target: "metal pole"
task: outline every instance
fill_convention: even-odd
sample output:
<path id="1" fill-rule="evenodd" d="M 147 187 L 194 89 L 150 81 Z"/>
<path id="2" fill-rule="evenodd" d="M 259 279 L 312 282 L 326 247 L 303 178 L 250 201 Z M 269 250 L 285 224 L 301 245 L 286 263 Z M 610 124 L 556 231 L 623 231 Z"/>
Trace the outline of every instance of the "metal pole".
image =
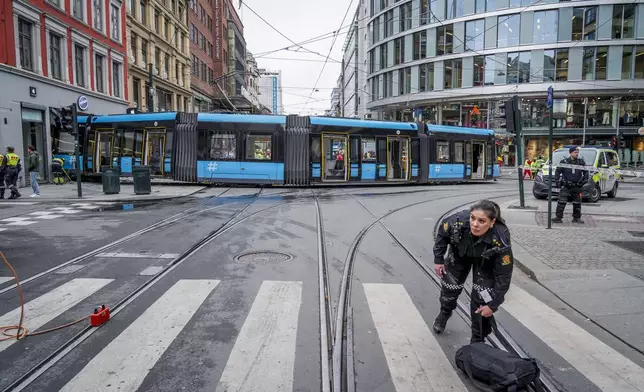
<path id="1" fill-rule="evenodd" d="M 75 135 L 75 162 L 76 166 L 77 188 L 77 194 L 78 198 L 82 198 L 81 172 L 80 155 L 79 136 L 79 132 L 77 120 L 77 107 L 76 103 L 72 103 L 72 117 L 73 131 Z"/>
<path id="2" fill-rule="evenodd" d="M 586 133 L 587 117 L 587 109 L 588 97 L 584 98 L 584 113 L 583 128 L 583 132 L 582 147 L 585 146 Z"/>
<path id="3" fill-rule="evenodd" d="M 520 203 L 520 208 L 525 208 L 525 202 L 524 187 L 522 171 L 523 159 L 522 123 L 521 118 L 521 113 L 520 100 L 518 96 L 514 96 L 512 99 L 512 110 L 514 111 L 513 116 L 513 120 L 515 124 L 516 133 L 517 149 L 518 160 L 517 164 L 519 181 Z"/>
<path id="4" fill-rule="evenodd" d="M 549 173 L 548 202 L 548 221 L 547 228 L 551 230 L 552 224 L 552 189 L 553 175 L 552 171 L 553 165 L 552 159 L 553 159 L 553 106 L 551 103 L 549 106 L 549 125 L 548 148 Z"/>
<path id="5" fill-rule="evenodd" d="M 148 112 L 154 112 L 154 108 L 153 87 L 153 65 L 151 62 L 147 65 L 149 66 L 148 77 L 148 92 L 147 90 L 148 96 Z"/>

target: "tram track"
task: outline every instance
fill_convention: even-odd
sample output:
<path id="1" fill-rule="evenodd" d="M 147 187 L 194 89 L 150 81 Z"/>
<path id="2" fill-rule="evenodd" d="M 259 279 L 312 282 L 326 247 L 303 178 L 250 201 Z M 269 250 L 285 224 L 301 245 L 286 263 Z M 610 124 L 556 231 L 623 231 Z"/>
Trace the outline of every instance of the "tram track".
<path id="1" fill-rule="evenodd" d="M 391 238 L 408 256 L 414 263 L 435 285 L 440 291 L 441 287 L 441 281 L 408 247 L 404 245 L 400 239 L 382 220 L 396 212 L 418 205 L 423 203 L 414 203 L 392 211 L 379 219 L 362 201 L 354 199 L 368 212 L 377 219 L 371 227 L 377 222 Z M 492 346 L 509 352 L 524 358 L 528 357 L 527 354 L 503 327 L 496 322 L 496 327 L 494 332 L 494 336 L 489 336 L 488 339 Z M 548 373 L 541 371 L 540 376 L 541 384 L 545 392 L 559 392 L 563 390 L 553 378 Z M 476 200 L 459 204 L 440 216 L 437 220 L 432 231 L 434 239 L 441 223 L 446 217 L 471 204 Z M 469 307 L 459 300 L 457 303 L 456 313 L 469 325 L 471 321 Z M 514 193 L 499 195 L 493 199 L 500 199 L 514 196 Z M 471 292 L 466 286 L 464 289 L 468 302 L 471 297 Z M 530 386 L 526 389 L 531 392 L 537 392 L 534 387 Z M 367 235 L 368 230 L 366 231 L 363 236 Z"/>
<path id="2" fill-rule="evenodd" d="M 126 308 L 139 297 L 151 288 L 164 277 L 181 265 L 200 250 L 225 233 L 242 223 L 264 212 L 289 204 L 289 202 L 278 203 L 258 210 L 243 217 L 240 216 L 252 206 L 259 198 L 262 193 L 263 188 L 253 196 L 252 200 L 217 228 L 191 246 L 145 282 L 123 297 L 120 301 L 110 308 L 111 318 L 113 318 Z M 57 348 L 41 361 L 16 379 L 1 392 L 20 391 L 27 387 L 46 371 L 60 361 L 66 355 L 92 335 L 98 328 L 87 326 Z"/>

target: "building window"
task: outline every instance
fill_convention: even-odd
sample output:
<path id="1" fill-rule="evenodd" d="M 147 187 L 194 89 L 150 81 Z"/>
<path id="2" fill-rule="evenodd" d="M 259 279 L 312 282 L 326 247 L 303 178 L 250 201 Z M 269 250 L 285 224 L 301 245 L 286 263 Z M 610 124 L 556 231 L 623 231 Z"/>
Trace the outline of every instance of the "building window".
<path id="1" fill-rule="evenodd" d="M 477 87 L 478 86 L 484 86 L 485 70 L 485 56 L 475 56 L 473 60 L 473 86 Z"/>
<path id="2" fill-rule="evenodd" d="M 607 73 L 608 53 L 608 47 L 597 47 L 595 55 L 595 80 L 606 80 Z"/>
<path id="3" fill-rule="evenodd" d="M 92 5 L 93 3 L 92 9 L 93 23 L 94 29 L 103 32 L 104 8 L 104 1 L 100 0 L 92 0 Z"/>
<path id="4" fill-rule="evenodd" d="M 519 46 L 520 28 L 520 14 L 513 14 L 515 15 L 501 16 L 498 17 L 498 30 L 497 47 L 499 48 Z"/>
<path id="5" fill-rule="evenodd" d="M 164 32 L 166 40 L 169 41 L 170 41 L 171 37 L 170 36 L 170 28 L 171 24 L 169 19 L 167 18 L 165 18 L 164 28 Z"/>
<path id="6" fill-rule="evenodd" d="M 568 62 L 569 56 L 568 49 L 558 49 L 556 52 L 556 70 L 555 68 L 556 76 L 556 81 L 567 81 L 568 67 Z"/>
<path id="7" fill-rule="evenodd" d="M 464 8 L 463 10 L 464 4 L 464 0 L 447 0 L 447 19 L 452 19 L 457 18 L 463 16 Z"/>
<path id="8" fill-rule="evenodd" d="M 74 17 L 84 21 L 84 0 L 72 0 L 73 8 L 73 15 Z"/>
<path id="9" fill-rule="evenodd" d="M 142 59 L 142 63 L 144 67 L 147 67 L 148 62 L 147 49 L 148 45 L 147 41 L 143 40 L 142 41 L 141 49 Z"/>
<path id="10" fill-rule="evenodd" d="M 30 71 L 34 71 L 34 56 L 32 36 L 33 27 L 32 23 L 19 18 L 18 21 L 19 43 L 20 61 L 21 68 Z"/>
<path id="11" fill-rule="evenodd" d="M 486 12 L 486 0 L 475 0 L 475 10 L 476 14 L 478 14 Z M 489 4 L 490 3 L 494 1 L 493 0 L 487 0 Z"/>
<path id="12" fill-rule="evenodd" d="M 466 23 L 465 37 L 466 39 L 465 51 L 479 51 L 484 49 L 484 34 L 485 28 L 483 19 L 472 21 Z"/>
<path id="13" fill-rule="evenodd" d="M 99 54 L 95 54 L 95 65 L 96 91 L 101 93 L 105 93 L 104 82 L 104 69 L 105 64 L 104 63 L 105 57 Z"/>
<path id="14" fill-rule="evenodd" d="M 121 97 L 121 89 L 122 83 L 121 85 L 122 76 L 121 78 L 122 72 L 122 64 L 114 61 L 112 63 L 112 89 L 114 97 Z"/>
<path id="15" fill-rule="evenodd" d="M 621 80 L 633 79 L 633 58 L 634 46 L 623 46 L 622 65 L 622 71 Z"/>
<path id="16" fill-rule="evenodd" d="M 437 55 L 449 54 L 453 53 L 453 25 L 450 24 L 437 28 L 437 40 L 436 44 L 437 46 L 436 51 Z"/>
<path id="17" fill-rule="evenodd" d="M 380 46 L 380 70 L 384 69 L 388 66 L 387 65 L 388 45 L 386 43 L 381 45 Z"/>
<path id="18" fill-rule="evenodd" d="M 533 18 L 533 44 L 557 43 L 558 19 L 558 10 L 547 11 L 535 12 Z"/>
<path id="19" fill-rule="evenodd" d="M 394 65 L 400 64 L 404 62 L 405 43 L 405 39 L 406 38 L 402 37 L 397 39 L 394 42 Z"/>
<path id="20" fill-rule="evenodd" d="M 495 85 L 495 79 L 497 69 L 499 74 L 503 75 L 502 71 L 505 67 L 503 64 L 503 68 L 501 68 L 502 64 L 497 62 L 494 55 L 489 55 L 485 56 L 484 73 L 484 85 L 488 86 Z"/>
<path id="21" fill-rule="evenodd" d="M 180 34 L 178 34 L 179 28 L 176 24 L 174 27 L 175 34 L 174 32 L 175 48 L 180 48 Z"/>
<path id="22" fill-rule="evenodd" d="M 141 84 L 139 79 L 134 78 L 133 81 L 133 91 L 132 91 L 134 107 L 139 108 L 141 108 L 140 99 L 140 88 Z"/>
<path id="23" fill-rule="evenodd" d="M 425 58 L 426 56 L 427 41 L 426 30 L 414 33 L 413 38 L 413 60 L 417 60 Z"/>
<path id="24" fill-rule="evenodd" d="M 384 14 L 384 38 L 388 37 L 392 35 L 393 35 L 393 25 L 394 27 L 393 18 L 394 20 L 393 14 L 393 10 L 390 10 Z"/>
<path id="25" fill-rule="evenodd" d="M 154 17 L 154 28 L 156 33 L 159 34 L 160 34 L 159 15 L 158 9 L 157 11 L 155 8 Z"/>
<path id="26" fill-rule="evenodd" d="M 112 4 L 110 8 L 111 10 L 111 18 L 110 16 L 111 24 L 111 38 L 115 40 L 120 42 L 120 9 L 117 5 Z"/>
<path id="27" fill-rule="evenodd" d="M 400 7 L 399 26 L 401 32 L 412 28 L 412 5 L 410 1 Z"/>
<path id="28" fill-rule="evenodd" d="M 506 82 L 508 84 L 529 83 L 530 79 L 530 70 L 531 52 L 516 52 L 514 53 L 508 53 L 506 72 L 507 77 Z"/>
<path id="29" fill-rule="evenodd" d="M 58 34 L 49 33 L 49 40 L 50 45 L 49 49 L 50 65 L 50 71 L 51 77 L 55 79 L 62 80 L 62 65 L 61 61 L 62 57 L 61 52 L 61 38 Z"/>
<path id="30" fill-rule="evenodd" d="M 409 67 L 398 70 L 398 94 L 400 95 L 411 94 L 411 68 Z"/>
<path id="31" fill-rule="evenodd" d="M 74 45 L 75 53 L 75 68 L 76 84 L 81 87 L 86 87 L 85 80 L 85 48 L 81 46 L 76 44 Z"/>
<path id="32" fill-rule="evenodd" d="M 595 68 L 594 64 L 595 56 L 595 47 L 591 48 L 585 48 L 583 52 L 582 67 L 582 80 L 594 80 L 594 72 Z"/>
<path id="33" fill-rule="evenodd" d="M 573 9 L 572 28 L 572 41 L 591 40 L 596 40 L 596 29 L 597 7 L 580 7 Z"/>
<path id="34" fill-rule="evenodd" d="M 420 25 L 424 25 L 429 24 L 430 17 L 429 0 L 420 0 L 420 8 L 419 13 Z"/>
<path id="35" fill-rule="evenodd" d="M 462 59 L 455 59 L 451 60 L 444 60 L 445 84 L 444 89 L 461 88 L 462 86 Z"/>
<path id="36" fill-rule="evenodd" d="M 623 39 L 634 38 L 635 17 L 637 4 L 629 4 L 627 5 L 613 5 L 612 35 L 612 39 Z"/>
<path id="37" fill-rule="evenodd" d="M 638 46 L 635 48 L 636 54 L 635 52 L 634 74 L 634 78 L 637 79 L 644 79 L 644 46 Z"/>
<path id="38" fill-rule="evenodd" d="M 165 56 L 164 63 L 165 75 L 168 76 L 170 75 L 170 57 L 168 53 L 166 53 Z"/>
<path id="39" fill-rule="evenodd" d="M 140 20 L 143 25 L 146 25 L 147 21 L 146 12 L 146 5 L 145 0 L 142 0 L 140 3 Z"/>
<path id="40" fill-rule="evenodd" d="M 132 34 L 131 36 L 130 47 L 131 53 L 134 59 L 134 64 L 137 64 L 137 56 L 138 58 L 137 51 L 137 38 L 136 34 Z"/>
<path id="41" fill-rule="evenodd" d="M 551 81 L 555 81 L 555 50 L 544 50 L 544 56 L 543 81 L 546 82 Z"/>

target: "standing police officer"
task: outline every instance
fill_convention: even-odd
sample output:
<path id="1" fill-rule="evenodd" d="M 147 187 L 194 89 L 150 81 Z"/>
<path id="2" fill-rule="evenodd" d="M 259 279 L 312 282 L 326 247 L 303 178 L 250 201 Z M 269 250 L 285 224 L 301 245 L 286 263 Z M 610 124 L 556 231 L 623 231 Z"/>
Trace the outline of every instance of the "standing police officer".
<path id="1" fill-rule="evenodd" d="M 469 272 L 473 269 L 473 288 L 471 298 L 471 343 L 482 342 L 492 329 L 490 318 L 502 303 L 510 286 L 513 269 L 510 234 L 508 229 L 500 215 L 500 209 L 497 204 L 488 200 L 482 200 L 475 204 L 468 210 L 461 211 L 445 219 L 438 230 L 433 251 L 435 256 L 435 272 L 441 278 L 442 284 L 440 297 L 441 309 L 433 325 L 434 332 L 441 333 L 445 328 L 447 322 L 457 305 L 457 301 Z M 451 245 L 447 264 L 443 259 L 449 245 Z"/>
<path id="2" fill-rule="evenodd" d="M 5 189 L 5 182 L 4 180 L 6 172 L 7 167 L 4 155 L 0 153 L 0 199 L 4 199 Z"/>
<path id="3" fill-rule="evenodd" d="M 573 206 L 573 223 L 585 223 L 581 218 L 582 186 L 588 182 L 590 177 L 589 171 L 584 168 L 578 169 L 563 167 L 559 166 L 556 170 L 554 181 L 560 188 L 556 210 L 556 215 L 552 222 L 561 223 L 563 218 L 564 212 L 567 202 L 572 202 Z M 579 149 L 575 146 L 569 148 L 570 156 L 562 160 L 559 164 L 586 166 L 585 160 L 579 157 Z"/>
<path id="4" fill-rule="evenodd" d="M 20 197 L 21 195 L 18 190 L 16 183 L 21 169 L 20 159 L 18 155 L 14 153 L 14 148 L 8 145 L 7 150 L 7 154 L 5 155 L 6 167 L 7 165 L 6 173 L 4 177 L 5 185 L 7 187 L 11 190 L 11 195 L 8 199 L 15 199 Z"/>

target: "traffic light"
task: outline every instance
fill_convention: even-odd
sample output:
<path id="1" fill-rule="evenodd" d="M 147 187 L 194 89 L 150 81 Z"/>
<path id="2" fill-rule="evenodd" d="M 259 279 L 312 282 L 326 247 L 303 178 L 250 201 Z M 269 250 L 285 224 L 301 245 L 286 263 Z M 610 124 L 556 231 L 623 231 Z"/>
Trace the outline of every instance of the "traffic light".
<path id="1" fill-rule="evenodd" d="M 73 107 L 61 107 L 60 112 L 60 121 L 62 130 L 72 134 L 74 133 L 74 128 Z"/>
<path id="2" fill-rule="evenodd" d="M 521 111 L 519 98 L 515 96 L 510 99 L 504 102 L 502 102 L 500 106 L 501 112 L 500 118 L 504 119 L 506 122 L 501 124 L 501 128 L 505 128 L 507 133 L 516 134 L 518 130 L 521 123 Z"/>

